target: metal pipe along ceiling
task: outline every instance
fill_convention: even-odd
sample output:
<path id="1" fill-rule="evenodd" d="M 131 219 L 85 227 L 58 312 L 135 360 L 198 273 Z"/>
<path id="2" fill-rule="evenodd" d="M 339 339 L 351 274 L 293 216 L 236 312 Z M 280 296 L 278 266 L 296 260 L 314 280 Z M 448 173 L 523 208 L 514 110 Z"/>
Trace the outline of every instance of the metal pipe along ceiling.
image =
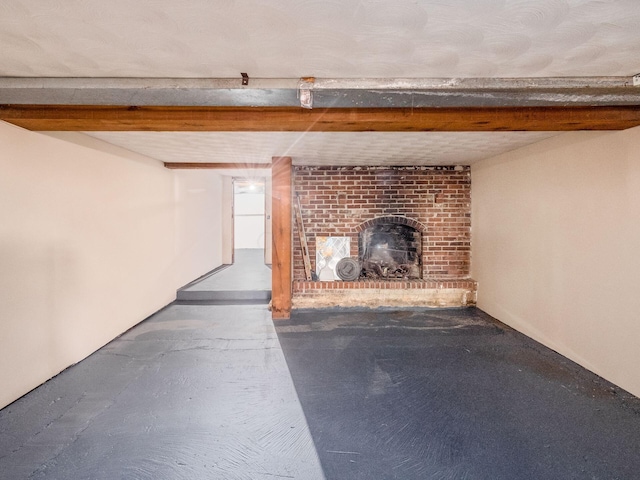
<path id="1" fill-rule="evenodd" d="M 639 77 L 488 78 L 419 78 L 339 79 L 306 77 L 298 79 L 256 78 L 238 76 L 234 78 L 26 78 L 7 77 L 0 78 L 0 104 L 61 105 L 178 106 L 264 107 L 349 108 L 467 107 L 601 106 L 640 105 L 640 81 Z"/>

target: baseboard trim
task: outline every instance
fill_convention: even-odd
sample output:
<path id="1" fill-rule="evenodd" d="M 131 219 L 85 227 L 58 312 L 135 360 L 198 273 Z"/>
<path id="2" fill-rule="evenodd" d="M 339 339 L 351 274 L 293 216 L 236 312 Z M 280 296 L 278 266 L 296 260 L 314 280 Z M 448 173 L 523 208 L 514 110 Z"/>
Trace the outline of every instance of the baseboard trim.
<path id="1" fill-rule="evenodd" d="M 179 288 L 178 291 L 182 291 L 207 278 L 233 265 L 234 264 L 223 264 L 219 266 L 201 276 L 185 285 Z"/>

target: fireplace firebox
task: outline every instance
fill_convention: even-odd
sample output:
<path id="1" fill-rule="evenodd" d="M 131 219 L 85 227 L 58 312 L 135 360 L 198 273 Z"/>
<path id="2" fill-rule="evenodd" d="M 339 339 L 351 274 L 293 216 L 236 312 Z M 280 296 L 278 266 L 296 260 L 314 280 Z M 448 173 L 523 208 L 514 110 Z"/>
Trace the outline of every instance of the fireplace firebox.
<path id="1" fill-rule="evenodd" d="M 403 279 L 422 279 L 422 235 L 420 231 L 412 226 L 394 222 L 381 220 L 359 232 L 358 246 L 359 250 L 359 260 L 362 267 L 361 276 L 368 279 L 396 280 Z"/>

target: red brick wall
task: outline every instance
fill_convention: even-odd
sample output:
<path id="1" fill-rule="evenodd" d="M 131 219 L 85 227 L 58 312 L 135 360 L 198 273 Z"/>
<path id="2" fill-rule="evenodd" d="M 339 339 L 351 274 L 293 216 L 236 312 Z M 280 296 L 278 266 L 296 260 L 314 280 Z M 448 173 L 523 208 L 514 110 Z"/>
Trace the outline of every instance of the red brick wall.
<path id="1" fill-rule="evenodd" d="M 404 216 L 421 223 L 425 228 L 423 235 L 423 279 L 468 277 L 470 262 L 470 172 L 468 167 L 382 167 L 315 167 L 295 166 L 294 171 L 294 193 L 299 195 L 313 269 L 315 272 L 315 236 L 351 236 L 351 256 L 358 257 L 358 225 L 365 221 L 384 216 Z M 304 279 L 304 269 L 301 249 L 297 232 L 294 228 L 294 279 Z"/>

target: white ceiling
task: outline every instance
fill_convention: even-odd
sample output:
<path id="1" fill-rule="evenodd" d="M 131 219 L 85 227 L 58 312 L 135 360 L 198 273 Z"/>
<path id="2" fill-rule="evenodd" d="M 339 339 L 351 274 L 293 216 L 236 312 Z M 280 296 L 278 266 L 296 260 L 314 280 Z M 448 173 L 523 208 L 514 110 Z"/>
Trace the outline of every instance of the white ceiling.
<path id="1" fill-rule="evenodd" d="M 257 78 L 338 77 L 523 77 L 632 75 L 640 72 L 640 2 L 634 0 L 384 0 L 130 0 L 7 0 L 0 2 L 0 76 L 163 77 L 238 77 L 241 71 Z"/>
<path id="2" fill-rule="evenodd" d="M 294 164 L 305 165 L 469 165 L 476 161 L 550 137 L 559 132 L 435 132 L 421 133 L 371 132 L 84 132 L 94 137 L 165 162 L 270 163 L 273 156 L 291 156 Z"/>
<path id="3" fill-rule="evenodd" d="M 640 72 L 640 0 L 288 0 L 183 0 L 13 0 L 0 2 L 0 76 L 69 77 L 238 77 L 242 71 L 255 78 L 295 78 L 306 76 L 333 78 L 369 78 L 629 76 Z M 91 135 L 165 161 L 268 161 L 273 155 L 291 154 L 297 163 L 376 163 L 463 164 L 545 138 L 542 133 L 188 133 L 98 132 Z"/>

